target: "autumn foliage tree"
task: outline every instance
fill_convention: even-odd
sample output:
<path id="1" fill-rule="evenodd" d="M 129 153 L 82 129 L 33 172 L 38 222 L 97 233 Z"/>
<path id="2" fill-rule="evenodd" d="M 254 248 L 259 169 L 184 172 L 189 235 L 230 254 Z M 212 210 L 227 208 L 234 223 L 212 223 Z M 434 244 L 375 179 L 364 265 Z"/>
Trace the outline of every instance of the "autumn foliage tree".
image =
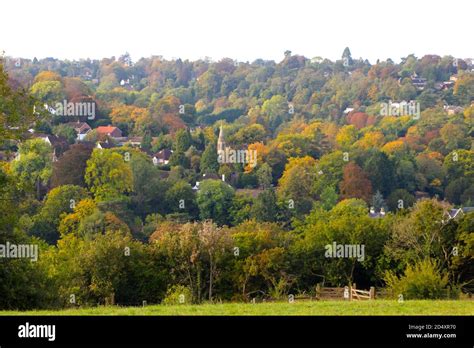
<path id="1" fill-rule="evenodd" d="M 22 137 L 26 131 L 35 121 L 40 119 L 39 114 L 33 113 L 36 103 L 39 111 L 39 104 L 24 90 L 12 88 L 7 74 L 4 70 L 1 58 L 0 60 L 0 141 L 0 145 L 5 142 L 6 139 L 16 139 Z"/>
<path id="2" fill-rule="evenodd" d="M 123 194 L 131 191 L 133 186 L 133 178 L 132 171 L 124 156 L 111 150 L 107 150 L 95 149 L 92 153 L 91 158 L 87 161 L 87 165 L 85 175 L 85 181 L 94 195 L 97 201 L 111 200 L 123 198 Z"/>
<path id="3" fill-rule="evenodd" d="M 361 112 L 356 112 L 354 113 L 350 113 L 347 117 L 348 123 L 355 126 L 358 130 L 359 130 L 375 123 L 375 118 L 374 116 L 370 116 L 365 113 Z"/>
<path id="4" fill-rule="evenodd" d="M 90 158 L 93 148 L 91 144 L 79 143 L 71 146 L 59 159 L 59 160 L 53 163 L 51 182 L 51 186 L 54 187 L 70 184 L 85 187 L 84 174 L 85 176 L 86 162 Z"/>
<path id="5" fill-rule="evenodd" d="M 281 198 L 287 200 L 290 207 L 294 205 L 297 213 L 302 213 L 310 211 L 315 197 L 313 186 L 317 175 L 316 166 L 316 160 L 308 156 L 300 158 L 291 158 L 285 168 L 283 175 L 279 181 L 278 193 Z"/>
<path id="6" fill-rule="evenodd" d="M 362 199 L 367 202 L 370 202 L 371 197 L 372 193 L 372 185 L 366 173 L 354 162 L 351 162 L 345 166 L 343 172 L 343 179 L 340 185 L 340 190 L 342 199 L 354 198 L 358 198 Z"/>

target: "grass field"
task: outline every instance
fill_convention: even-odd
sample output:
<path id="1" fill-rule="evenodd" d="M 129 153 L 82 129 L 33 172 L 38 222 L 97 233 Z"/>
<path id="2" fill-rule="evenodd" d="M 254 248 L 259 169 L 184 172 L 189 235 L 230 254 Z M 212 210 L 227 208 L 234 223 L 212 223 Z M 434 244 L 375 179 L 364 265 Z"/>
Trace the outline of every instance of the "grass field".
<path id="1" fill-rule="evenodd" d="M 387 300 L 362 301 L 361 302 L 329 301 L 300 302 L 288 303 L 281 302 L 275 303 L 259 303 L 255 304 L 245 303 L 236 303 L 189 305 L 175 305 L 171 306 L 161 305 L 151 305 L 144 307 L 123 307 L 115 306 L 57 310 L 19 311 L 0 311 L 0 315 L 102 315 L 153 315 L 158 316 L 181 315 L 185 316 L 204 315 L 293 315 L 332 315 L 336 316 L 353 315 L 460 315 L 474 315 L 474 301 L 448 301 L 443 300 L 439 301 L 420 300 L 400 302 Z"/>

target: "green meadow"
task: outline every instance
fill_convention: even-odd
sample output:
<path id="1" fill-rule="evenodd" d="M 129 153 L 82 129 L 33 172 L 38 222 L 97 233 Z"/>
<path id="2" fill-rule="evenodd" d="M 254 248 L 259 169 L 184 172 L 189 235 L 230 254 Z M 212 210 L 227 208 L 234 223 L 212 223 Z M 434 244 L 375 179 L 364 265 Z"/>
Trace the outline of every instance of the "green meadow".
<path id="1" fill-rule="evenodd" d="M 301 316 L 307 315 L 350 316 L 393 315 L 474 315 L 474 301 L 466 300 L 418 300 L 399 302 L 391 300 L 376 300 L 374 301 L 347 302 L 341 301 L 305 301 L 290 303 L 285 302 L 267 303 L 232 303 L 188 305 L 152 305 L 141 307 L 102 306 L 96 307 L 55 310 L 17 311 L 0 311 L 0 315 L 4 316 L 9 315 L 51 315 L 55 316 L 60 315 L 75 316 L 90 315 L 94 316 L 125 315 L 154 316 L 268 316 L 282 315 Z"/>

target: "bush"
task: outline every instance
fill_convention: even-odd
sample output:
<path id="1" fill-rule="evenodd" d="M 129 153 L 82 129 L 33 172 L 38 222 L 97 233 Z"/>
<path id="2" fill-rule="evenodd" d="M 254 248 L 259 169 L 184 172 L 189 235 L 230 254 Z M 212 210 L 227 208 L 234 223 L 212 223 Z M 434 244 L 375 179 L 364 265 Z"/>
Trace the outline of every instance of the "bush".
<path id="1" fill-rule="evenodd" d="M 384 279 L 390 292 L 394 297 L 398 297 L 399 294 L 402 294 L 404 299 L 437 299 L 445 297 L 447 293 L 448 277 L 446 274 L 441 274 L 438 269 L 438 263 L 429 259 L 426 259 L 413 265 L 408 265 L 403 276 L 399 277 L 394 273 L 390 271 L 385 272 Z"/>
<path id="2" fill-rule="evenodd" d="M 164 298 L 162 303 L 166 305 L 186 304 L 190 304 L 192 301 L 192 292 L 188 287 L 181 285 L 171 285 L 173 286 L 169 287 Z"/>

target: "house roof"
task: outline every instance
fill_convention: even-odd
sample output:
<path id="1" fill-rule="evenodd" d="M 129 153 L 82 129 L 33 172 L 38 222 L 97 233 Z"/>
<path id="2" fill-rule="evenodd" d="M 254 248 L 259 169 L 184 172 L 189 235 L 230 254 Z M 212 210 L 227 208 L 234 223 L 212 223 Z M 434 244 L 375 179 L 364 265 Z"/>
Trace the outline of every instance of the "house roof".
<path id="1" fill-rule="evenodd" d="M 68 143 L 66 138 L 61 136 L 50 135 L 48 138 L 51 143 L 53 147 L 62 146 L 68 146 Z"/>
<path id="2" fill-rule="evenodd" d="M 172 151 L 168 149 L 163 149 L 155 154 L 154 157 L 156 157 L 158 159 L 167 160 L 171 157 L 172 153 Z"/>
<path id="3" fill-rule="evenodd" d="M 461 207 L 463 208 L 458 208 L 450 209 L 448 212 L 448 214 L 451 219 L 455 218 L 461 214 L 462 216 L 462 214 L 474 211 L 474 207 Z"/>
<path id="4" fill-rule="evenodd" d="M 144 153 L 148 156 L 153 157 L 153 155 L 150 151 L 140 147 L 138 148 L 139 150 L 140 151 Z"/>
<path id="5" fill-rule="evenodd" d="M 47 139 L 53 147 L 63 146 L 67 146 L 68 144 L 67 139 L 61 136 L 51 135 L 50 134 L 34 133 L 33 136 L 35 138 L 40 138 L 46 141 Z"/>
<path id="6" fill-rule="evenodd" d="M 203 180 L 213 179 L 211 180 L 220 180 L 221 178 L 218 174 L 212 173 L 204 173 L 201 178 L 201 182 Z"/>
<path id="7" fill-rule="evenodd" d="M 109 134 L 115 131 L 116 130 L 121 130 L 117 127 L 113 126 L 100 126 L 96 128 L 96 130 L 98 133 Z"/>
<path id="8" fill-rule="evenodd" d="M 450 209 L 448 212 L 449 217 L 452 218 L 456 217 L 457 215 L 460 211 L 460 209 Z"/>
<path id="9" fill-rule="evenodd" d="M 74 128 L 77 133 L 80 134 L 84 134 L 91 130 L 91 128 L 86 122 L 82 122 L 76 121 L 78 122 L 69 122 L 65 124 L 68 126 Z"/>
<path id="10" fill-rule="evenodd" d="M 97 145 L 104 149 L 109 149 L 114 147 L 114 145 L 112 143 L 108 142 L 98 142 Z"/>

